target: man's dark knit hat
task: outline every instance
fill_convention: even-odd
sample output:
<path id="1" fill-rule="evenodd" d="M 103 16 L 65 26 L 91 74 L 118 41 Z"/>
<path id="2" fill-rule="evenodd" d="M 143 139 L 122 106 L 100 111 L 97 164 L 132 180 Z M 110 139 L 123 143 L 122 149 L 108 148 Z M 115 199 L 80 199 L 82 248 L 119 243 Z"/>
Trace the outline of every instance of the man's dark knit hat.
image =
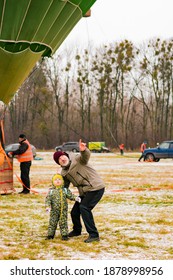
<path id="1" fill-rule="evenodd" d="M 26 138 L 26 135 L 25 134 L 21 134 L 20 133 L 19 138 Z"/>
<path id="2" fill-rule="evenodd" d="M 60 156 L 65 155 L 69 158 L 69 156 L 66 152 L 60 151 L 58 151 L 54 153 L 53 158 L 56 163 L 59 164 L 59 160 Z"/>

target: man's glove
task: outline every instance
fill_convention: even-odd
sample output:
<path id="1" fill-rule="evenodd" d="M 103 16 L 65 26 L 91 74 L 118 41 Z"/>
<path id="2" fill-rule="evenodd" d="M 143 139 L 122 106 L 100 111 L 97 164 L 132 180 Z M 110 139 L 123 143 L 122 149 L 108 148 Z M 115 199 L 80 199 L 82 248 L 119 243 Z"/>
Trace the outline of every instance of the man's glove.
<path id="1" fill-rule="evenodd" d="M 50 209 L 51 211 L 50 207 L 47 207 L 46 210 L 47 213 L 50 213 Z"/>
<path id="2" fill-rule="evenodd" d="M 75 198 L 75 201 L 79 203 L 81 202 L 81 198 L 79 196 Z"/>
<path id="3" fill-rule="evenodd" d="M 8 154 L 8 157 L 12 158 L 13 156 L 13 152 L 8 152 L 7 156 Z"/>

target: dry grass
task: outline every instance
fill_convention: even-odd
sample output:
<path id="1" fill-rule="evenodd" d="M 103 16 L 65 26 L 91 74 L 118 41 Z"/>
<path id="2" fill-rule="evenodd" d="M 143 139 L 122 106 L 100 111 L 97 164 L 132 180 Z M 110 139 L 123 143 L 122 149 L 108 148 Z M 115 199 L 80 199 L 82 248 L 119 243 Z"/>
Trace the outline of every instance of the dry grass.
<path id="1" fill-rule="evenodd" d="M 14 184 L 16 191 L 13 195 L 0 195 L 1 212 L 0 229 L 1 238 L 0 243 L 0 259 L 5 260 L 34 259 L 43 260 L 58 259 L 62 260 L 109 259 L 173 259 L 173 239 L 172 235 L 173 229 L 173 160 L 163 160 L 157 163 L 138 163 L 137 159 L 140 154 L 128 154 L 122 157 L 115 154 L 92 154 L 91 161 L 106 183 L 106 191 L 103 198 L 93 211 L 96 223 L 100 233 L 101 240 L 92 244 L 86 244 L 82 241 L 88 236 L 84 228 L 81 236 L 73 238 L 67 241 L 62 241 L 58 229 L 54 240 L 46 241 L 45 237 L 47 233 L 47 229 L 49 216 L 45 212 L 44 203 L 46 194 L 53 174 L 58 171 L 58 166 L 53 163 L 52 156 L 52 152 L 43 152 L 38 155 L 44 159 L 39 161 L 34 160 L 31 170 L 31 182 L 38 194 L 22 195 L 16 193 L 22 189 L 14 174 Z M 19 174 L 19 164 L 14 160 L 14 173 Z M 71 229 L 70 209 L 74 203 L 69 200 L 69 229 Z M 75 188 L 71 187 L 72 192 L 76 192 Z"/>

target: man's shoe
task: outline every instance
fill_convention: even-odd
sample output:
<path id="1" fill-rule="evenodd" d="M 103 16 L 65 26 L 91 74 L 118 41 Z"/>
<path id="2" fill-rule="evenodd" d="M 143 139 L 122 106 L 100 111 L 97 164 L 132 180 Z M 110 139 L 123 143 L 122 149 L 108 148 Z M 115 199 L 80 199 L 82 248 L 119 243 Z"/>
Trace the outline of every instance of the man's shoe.
<path id="1" fill-rule="evenodd" d="M 68 235 L 68 237 L 72 237 L 81 235 L 81 233 L 78 233 L 73 230 L 74 231 L 71 231 Z"/>
<path id="2" fill-rule="evenodd" d="M 27 191 L 23 191 L 19 192 L 19 194 L 29 194 L 31 192 Z"/>
<path id="3" fill-rule="evenodd" d="M 54 238 L 54 236 L 48 236 L 44 239 L 47 240 L 49 240 Z"/>
<path id="4" fill-rule="evenodd" d="M 65 241 L 69 239 L 68 236 L 62 236 L 62 240 L 66 240 Z"/>
<path id="5" fill-rule="evenodd" d="M 85 240 L 83 241 L 86 243 L 88 243 L 96 241 L 100 241 L 100 238 L 98 237 L 90 237 L 90 236 Z"/>

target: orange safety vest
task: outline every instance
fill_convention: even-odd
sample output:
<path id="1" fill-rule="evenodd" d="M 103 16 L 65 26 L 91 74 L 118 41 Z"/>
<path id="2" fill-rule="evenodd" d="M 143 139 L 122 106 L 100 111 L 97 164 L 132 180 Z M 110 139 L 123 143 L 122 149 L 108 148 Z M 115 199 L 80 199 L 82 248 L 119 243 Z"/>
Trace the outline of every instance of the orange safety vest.
<path id="1" fill-rule="evenodd" d="M 33 155 L 31 146 L 28 140 L 27 140 L 23 141 L 23 142 L 28 144 L 28 148 L 23 154 L 17 155 L 17 158 L 19 162 L 23 162 L 32 161 L 33 159 Z"/>
<path id="2" fill-rule="evenodd" d="M 124 144 L 120 144 L 119 147 L 122 151 L 124 148 Z"/>

